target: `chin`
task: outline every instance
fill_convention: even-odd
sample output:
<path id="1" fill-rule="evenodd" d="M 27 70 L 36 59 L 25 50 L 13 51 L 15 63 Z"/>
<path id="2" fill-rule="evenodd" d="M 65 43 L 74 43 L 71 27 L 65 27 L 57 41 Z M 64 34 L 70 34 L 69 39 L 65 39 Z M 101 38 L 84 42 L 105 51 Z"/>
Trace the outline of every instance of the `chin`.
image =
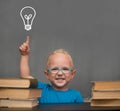
<path id="1" fill-rule="evenodd" d="M 59 88 L 62 88 L 66 86 L 66 83 L 55 83 L 55 86 Z"/>

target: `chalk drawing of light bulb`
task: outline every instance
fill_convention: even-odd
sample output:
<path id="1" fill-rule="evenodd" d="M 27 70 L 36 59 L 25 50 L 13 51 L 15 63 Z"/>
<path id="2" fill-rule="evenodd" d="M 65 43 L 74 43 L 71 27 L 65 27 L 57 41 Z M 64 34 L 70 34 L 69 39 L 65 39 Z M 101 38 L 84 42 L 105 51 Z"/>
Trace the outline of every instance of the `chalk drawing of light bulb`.
<path id="1" fill-rule="evenodd" d="M 25 6 L 25 7 L 21 9 L 20 14 L 21 17 L 23 21 L 25 30 L 29 31 L 30 29 L 31 31 L 32 27 L 33 21 L 36 15 L 36 13 L 35 9 L 30 6 Z"/>

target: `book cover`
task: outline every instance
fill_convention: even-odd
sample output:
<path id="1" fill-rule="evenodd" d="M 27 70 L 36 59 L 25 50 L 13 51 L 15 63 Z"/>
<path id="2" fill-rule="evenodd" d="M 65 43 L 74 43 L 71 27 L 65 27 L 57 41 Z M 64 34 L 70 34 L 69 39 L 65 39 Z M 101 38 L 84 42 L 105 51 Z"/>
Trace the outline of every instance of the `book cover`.
<path id="1" fill-rule="evenodd" d="M 37 79 L 31 79 L 17 78 L 0 78 L 0 88 L 4 87 L 11 88 L 37 88 L 38 84 L 38 83 Z"/>
<path id="2" fill-rule="evenodd" d="M 24 98 L 22 99 L 28 98 L 32 98 L 41 97 L 41 94 L 42 90 L 40 89 L 23 89 L 17 88 L 19 89 L 11 88 L 0 88 L 0 98 Z"/>
<path id="3" fill-rule="evenodd" d="M 91 90 L 107 90 L 105 91 L 110 90 L 108 91 L 120 90 L 120 81 L 94 81 L 92 82 L 93 86 L 93 89 Z"/>
<path id="4" fill-rule="evenodd" d="M 113 106 L 111 107 L 116 106 L 114 107 L 119 106 L 120 106 L 120 99 L 92 99 L 91 102 L 91 106 L 102 106 L 100 107 L 109 106 Z"/>
<path id="5" fill-rule="evenodd" d="M 0 107 L 4 107 L 13 108 L 30 108 L 34 107 L 38 105 L 38 101 L 36 97 L 35 99 L 0 99 Z"/>
<path id="6" fill-rule="evenodd" d="M 120 91 L 116 90 L 118 91 L 93 91 L 92 94 L 92 99 L 120 99 Z"/>

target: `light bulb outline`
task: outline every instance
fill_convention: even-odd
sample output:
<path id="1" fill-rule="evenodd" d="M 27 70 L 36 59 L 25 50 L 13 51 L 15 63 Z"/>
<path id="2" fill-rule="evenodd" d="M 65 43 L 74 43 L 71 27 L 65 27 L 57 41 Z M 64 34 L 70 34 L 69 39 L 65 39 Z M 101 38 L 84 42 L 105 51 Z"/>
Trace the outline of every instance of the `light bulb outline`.
<path id="1" fill-rule="evenodd" d="M 35 18 L 36 14 L 36 12 L 34 8 L 30 6 L 26 6 L 22 8 L 20 12 L 20 15 L 23 21 L 24 26 L 25 30 L 29 31 L 30 30 L 31 30 L 34 18 Z M 30 24 L 29 21 L 29 20 L 31 17 L 27 19 L 27 25 L 25 22 L 24 18 L 22 14 L 23 10 L 28 9 L 28 8 L 32 9 L 34 13 Z M 28 17 L 33 14 L 29 14 L 28 16 L 26 15 Z"/>

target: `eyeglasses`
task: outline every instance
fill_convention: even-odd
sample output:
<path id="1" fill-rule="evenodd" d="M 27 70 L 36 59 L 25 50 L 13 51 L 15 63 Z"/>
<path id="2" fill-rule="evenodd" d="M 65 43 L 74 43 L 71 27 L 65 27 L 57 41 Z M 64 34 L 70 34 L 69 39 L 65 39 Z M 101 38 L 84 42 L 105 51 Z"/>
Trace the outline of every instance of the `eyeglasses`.
<path id="1" fill-rule="evenodd" d="M 56 67 L 52 68 L 48 68 L 47 71 L 48 72 L 54 74 L 56 74 L 60 71 L 65 74 L 71 73 L 73 70 L 73 68 L 64 67 L 60 68 L 62 67 Z"/>

